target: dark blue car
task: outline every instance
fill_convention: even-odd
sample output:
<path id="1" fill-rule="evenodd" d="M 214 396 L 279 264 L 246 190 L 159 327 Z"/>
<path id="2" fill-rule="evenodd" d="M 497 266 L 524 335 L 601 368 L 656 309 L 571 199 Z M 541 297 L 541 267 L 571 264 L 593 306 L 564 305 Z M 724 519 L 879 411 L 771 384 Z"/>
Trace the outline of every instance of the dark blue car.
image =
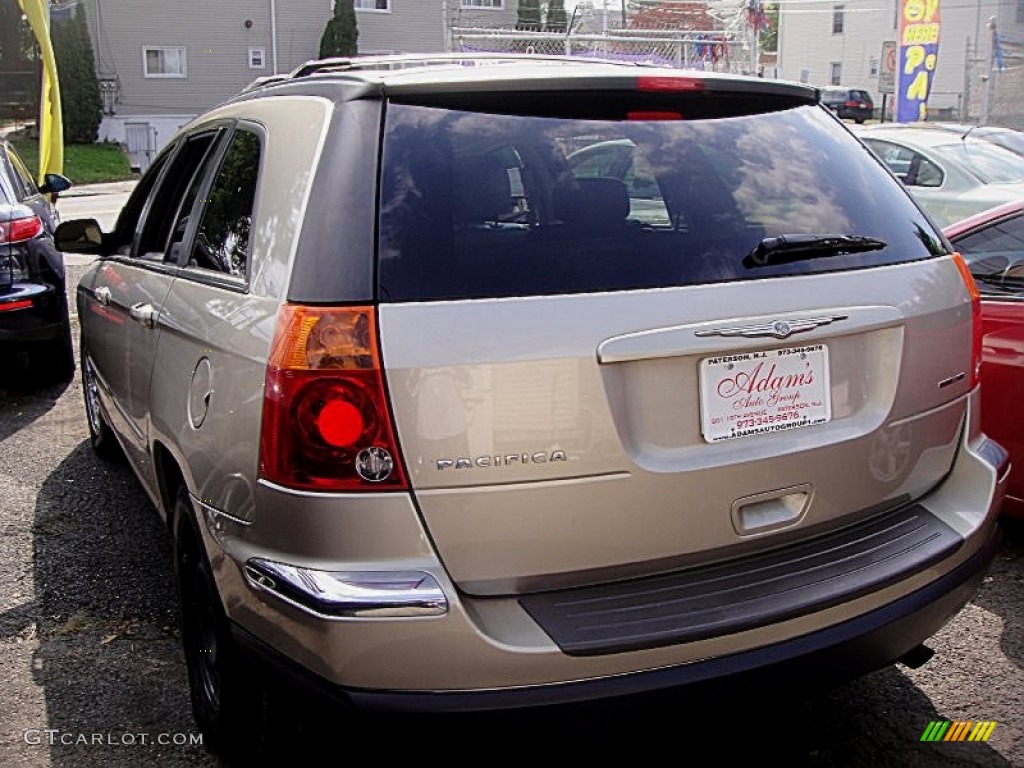
<path id="1" fill-rule="evenodd" d="M 71 183 L 62 176 L 50 174 L 42 187 L 37 185 L 10 143 L 0 140 L 0 348 L 1 359 L 8 360 L 20 350 L 27 352 L 31 376 L 38 382 L 67 381 L 73 375 L 74 363 L 66 292 L 63 256 L 54 245 L 53 232 L 59 219 L 52 203 L 57 193 L 69 187 Z"/>

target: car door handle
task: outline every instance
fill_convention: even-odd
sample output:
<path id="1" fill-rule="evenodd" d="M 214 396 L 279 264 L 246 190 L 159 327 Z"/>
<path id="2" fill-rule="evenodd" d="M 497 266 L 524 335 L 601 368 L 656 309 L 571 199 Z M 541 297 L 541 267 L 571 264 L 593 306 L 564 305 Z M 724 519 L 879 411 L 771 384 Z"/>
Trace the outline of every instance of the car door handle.
<path id="1" fill-rule="evenodd" d="M 95 299 L 101 304 L 105 306 L 109 305 L 111 298 L 111 292 L 109 288 L 104 286 L 94 289 L 93 294 Z"/>
<path id="2" fill-rule="evenodd" d="M 139 303 L 130 307 L 129 312 L 130 317 L 139 322 L 145 327 L 150 328 L 155 326 L 158 313 L 151 304 L 145 303 Z"/>

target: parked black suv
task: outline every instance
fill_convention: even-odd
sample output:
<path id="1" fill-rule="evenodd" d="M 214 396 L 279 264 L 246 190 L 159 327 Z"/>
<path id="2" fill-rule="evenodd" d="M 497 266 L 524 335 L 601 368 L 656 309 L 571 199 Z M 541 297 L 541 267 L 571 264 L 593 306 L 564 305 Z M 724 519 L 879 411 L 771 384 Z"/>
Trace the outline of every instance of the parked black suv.
<path id="1" fill-rule="evenodd" d="M 827 88 L 822 91 L 821 103 L 836 112 L 841 119 L 852 119 L 858 124 L 862 124 L 873 116 L 874 106 L 872 98 L 868 91 L 860 89 L 848 88 Z"/>
<path id="2" fill-rule="evenodd" d="M 0 141 L 0 344 L 14 348 L 23 347 L 28 352 L 30 369 L 34 380 L 46 382 L 71 379 L 74 365 L 62 254 L 55 248 L 52 235 L 57 223 L 57 215 L 49 196 L 69 188 L 70 182 L 62 176 L 50 174 L 42 187 L 38 187 L 9 142 Z"/>

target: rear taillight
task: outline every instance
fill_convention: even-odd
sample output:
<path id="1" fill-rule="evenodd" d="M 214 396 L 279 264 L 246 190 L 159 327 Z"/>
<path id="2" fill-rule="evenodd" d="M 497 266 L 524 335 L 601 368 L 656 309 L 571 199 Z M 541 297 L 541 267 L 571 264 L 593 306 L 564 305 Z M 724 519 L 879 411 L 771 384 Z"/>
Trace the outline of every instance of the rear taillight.
<path id="1" fill-rule="evenodd" d="M 671 111 L 629 111 L 627 114 L 627 120 L 634 121 L 655 121 L 678 120 L 684 119 L 682 113 Z"/>
<path id="2" fill-rule="evenodd" d="M 388 406 L 377 339 L 376 312 L 373 307 L 314 307 L 285 304 L 280 310 L 266 374 L 260 450 L 260 473 L 263 478 L 286 487 L 325 491 L 399 490 L 407 488 L 406 476 Z"/>
<path id="3" fill-rule="evenodd" d="M 981 310 L 981 299 L 980 292 L 967 264 L 959 253 L 954 253 L 953 258 L 968 291 L 972 306 L 972 351 L 969 380 L 969 385 L 972 389 L 979 382 L 982 359 L 983 328 Z"/>
<path id="4" fill-rule="evenodd" d="M 705 87 L 704 79 L 685 76 L 673 76 L 641 76 L 637 78 L 637 90 L 643 92 L 663 92 L 667 91 L 682 92 L 696 92 L 703 91 Z"/>
<path id="5" fill-rule="evenodd" d="M 38 216 L 32 215 L 4 221 L 0 221 L 0 244 L 16 243 L 32 239 L 42 233 L 43 225 L 41 220 Z"/>

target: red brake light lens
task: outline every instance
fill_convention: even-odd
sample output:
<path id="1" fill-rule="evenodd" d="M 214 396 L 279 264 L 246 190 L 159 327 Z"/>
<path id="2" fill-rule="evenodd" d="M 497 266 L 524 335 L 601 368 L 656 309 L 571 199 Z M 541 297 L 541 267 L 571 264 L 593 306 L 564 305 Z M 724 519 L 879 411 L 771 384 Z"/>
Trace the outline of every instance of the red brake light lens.
<path id="1" fill-rule="evenodd" d="M 29 308 L 33 305 L 32 300 L 18 300 L 16 301 L 0 303 L 0 312 L 7 311 L 11 311 Z"/>
<path id="2" fill-rule="evenodd" d="M 33 215 L 0 222 L 0 243 L 15 243 L 29 240 L 39 235 L 43 229 L 42 221 L 38 216 Z"/>
<path id="3" fill-rule="evenodd" d="M 406 477 L 388 407 L 376 333 L 376 313 L 373 307 L 336 308 L 286 305 L 281 308 L 267 368 L 261 436 L 260 471 L 263 478 L 287 487 L 327 491 L 393 490 L 407 489 Z"/>
<path id="4" fill-rule="evenodd" d="M 683 92 L 696 92 L 703 91 L 705 86 L 703 80 L 699 78 L 689 77 L 663 76 L 639 76 L 637 80 L 637 90 L 645 92 L 662 92 L 666 91 Z"/>
<path id="5" fill-rule="evenodd" d="M 661 121 L 682 120 L 683 116 L 681 113 L 672 111 L 631 111 L 627 113 L 627 119 L 631 121 Z"/>
<path id="6" fill-rule="evenodd" d="M 969 385 L 972 389 L 979 383 L 982 358 L 983 334 L 983 326 L 981 312 L 981 296 L 975 280 L 967 264 L 959 253 L 954 253 L 953 258 L 968 291 L 972 306 L 972 352 L 969 381 Z"/>

